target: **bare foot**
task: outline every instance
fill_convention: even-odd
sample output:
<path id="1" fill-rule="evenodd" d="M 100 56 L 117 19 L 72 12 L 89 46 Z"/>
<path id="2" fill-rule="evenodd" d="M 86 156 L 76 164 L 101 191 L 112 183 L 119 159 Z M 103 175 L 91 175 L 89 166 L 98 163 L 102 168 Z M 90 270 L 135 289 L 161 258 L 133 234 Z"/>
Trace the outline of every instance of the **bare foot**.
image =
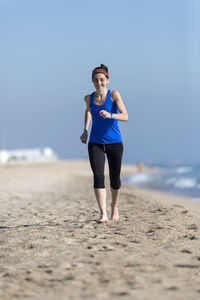
<path id="1" fill-rule="evenodd" d="M 107 223 L 108 221 L 108 219 L 100 219 L 99 218 L 98 223 Z"/>
<path id="2" fill-rule="evenodd" d="M 106 214 L 105 216 L 103 215 L 102 215 L 98 222 L 99 223 L 107 223 L 108 222 L 108 218 Z"/>
<path id="3" fill-rule="evenodd" d="M 112 204 L 111 206 L 111 220 L 116 221 L 120 220 L 119 219 L 119 216 L 117 207 L 113 208 L 112 209 Z"/>

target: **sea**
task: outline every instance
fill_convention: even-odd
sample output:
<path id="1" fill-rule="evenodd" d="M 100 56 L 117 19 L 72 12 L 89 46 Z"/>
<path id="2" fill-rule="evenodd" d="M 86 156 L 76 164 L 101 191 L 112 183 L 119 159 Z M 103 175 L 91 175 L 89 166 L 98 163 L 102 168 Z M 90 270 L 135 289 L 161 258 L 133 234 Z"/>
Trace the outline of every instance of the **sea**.
<path id="1" fill-rule="evenodd" d="M 167 163 L 157 164 L 152 170 L 147 172 L 141 171 L 123 180 L 128 184 L 134 185 L 143 188 L 157 190 L 176 195 L 184 196 L 192 198 L 195 201 L 200 201 L 200 163 L 196 164 L 175 164 L 177 165 Z"/>

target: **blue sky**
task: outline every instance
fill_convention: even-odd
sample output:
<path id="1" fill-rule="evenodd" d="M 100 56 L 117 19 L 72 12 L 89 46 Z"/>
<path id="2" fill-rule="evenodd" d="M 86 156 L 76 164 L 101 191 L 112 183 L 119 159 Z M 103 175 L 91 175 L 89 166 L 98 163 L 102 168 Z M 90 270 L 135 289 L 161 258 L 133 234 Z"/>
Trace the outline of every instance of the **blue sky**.
<path id="1" fill-rule="evenodd" d="M 51 146 L 61 158 L 87 158 L 87 147 L 80 143 L 79 138 L 82 132 L 85 107 L 83 97 L 94 90 L 91 80 L 91 70 L 102 63 L 108 66 L 110 74 L 109 88 L 119 90 L 129 113 L 129 122 L 119 124 L 122 132 L 125 147 L 124 162 L 134 163 L 141 161 L 163 162 L 168 161 L 199 162 L 200 144 L 199 136 L 200 120 L 199 116 L 200 104 L 200 0 L 143 0 L 105 1 L 29 0 L 0 0 L 0 97 L 1 113 L 0 124 L 1 142 L 0 146 L 9 149 Z"/>

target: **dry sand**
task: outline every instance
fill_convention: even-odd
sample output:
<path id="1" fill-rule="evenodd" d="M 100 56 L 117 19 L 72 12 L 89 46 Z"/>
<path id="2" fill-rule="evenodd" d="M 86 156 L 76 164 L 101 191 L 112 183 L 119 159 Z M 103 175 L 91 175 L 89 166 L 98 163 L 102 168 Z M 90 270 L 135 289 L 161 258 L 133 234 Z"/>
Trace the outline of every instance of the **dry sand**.
<path id="1" fill-rule="evenodd" d="M 106 224 L 96 224 L 99 214 L 92 187 L 92 176 L 88 161 L 62 161 L 54 163 L 28 164 L 24 163 L 0 165 L 0 206 L 1 210 L 0 235 L 0 299 L 38 299 L 42 300 L 91 299 L 146 299 L 151 300 L 174 299 L 200 299 L 200 220 L 199 216 L 200 204 L 191 200 L 136 188 L 123 185 L 119 205 L 120 221 Z M 126 176 L 136 171 L 134 167 L 123 166 L 122 175 Z M 108 193 L 108 210 L 110 213 L 110 193 Z"/>

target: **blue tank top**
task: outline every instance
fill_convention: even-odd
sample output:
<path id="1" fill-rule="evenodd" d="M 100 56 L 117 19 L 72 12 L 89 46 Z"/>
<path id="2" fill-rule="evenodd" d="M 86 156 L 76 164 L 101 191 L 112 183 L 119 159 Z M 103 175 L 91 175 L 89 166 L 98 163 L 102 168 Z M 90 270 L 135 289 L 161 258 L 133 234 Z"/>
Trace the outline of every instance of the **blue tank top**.
<path id="1" fill-rule="evenodd" d="M 99 116 L 99 112 L 102 110 L 107 110 L 105 111 L 111 112 L 115 114 L 119 113 L 117 108 L 116 103 L 111 100 L 110 90 L 108 90 L 107 95 L 105 101 L 103 105 L 96 105 L 94 102 L 94 96 L 95 92 L 92 93 L 90 97 L 90 105 L 89 103 L 90 110 L 92 117 L 92 125 L 89 142 L 91 142 L 101 144 L 105 144 L 118 143 L 122 142 L 122 139 L 120 131 L 118 125 L 118 121 L 113 119 L 104 119 L 103 117 Z"/>

